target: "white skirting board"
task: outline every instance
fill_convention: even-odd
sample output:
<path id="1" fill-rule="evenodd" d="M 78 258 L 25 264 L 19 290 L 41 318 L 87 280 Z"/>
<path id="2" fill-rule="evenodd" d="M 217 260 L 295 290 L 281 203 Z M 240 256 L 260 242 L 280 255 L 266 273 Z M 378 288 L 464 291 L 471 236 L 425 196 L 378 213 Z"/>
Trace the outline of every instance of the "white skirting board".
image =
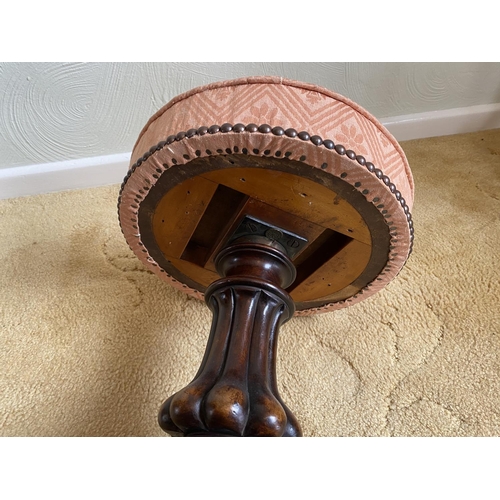
<path id="1" fill-rule="evenodd" d="M 130 153 L 108 155 L 49 163 L 0 169 L 0 199 L 4 199 L 69 190 L 88 188 L 121 183 L 127 172 L 129 165 Z"/>
<path id="2" fill-rule="evenodd" d="M 109 155 L 57 162 L 0 169 L 0 199 L 5 199 L 61 191 L 94 187 L 121 183 L 128 169 L 130 153 Z M 500 103 L 498 103 L 392 117 L 384 118 L 380 120 L 399 141 L 472 132 L 491 129 L 500 128 Z"/>
<path id="3" fill-rule="evenodd" d="M 394 136 L 399 141 L 404 141 L 424 138 L 458 134 L 500 128 L 500 103 L 490 104 L 413 114 L 379 119 Z"/>

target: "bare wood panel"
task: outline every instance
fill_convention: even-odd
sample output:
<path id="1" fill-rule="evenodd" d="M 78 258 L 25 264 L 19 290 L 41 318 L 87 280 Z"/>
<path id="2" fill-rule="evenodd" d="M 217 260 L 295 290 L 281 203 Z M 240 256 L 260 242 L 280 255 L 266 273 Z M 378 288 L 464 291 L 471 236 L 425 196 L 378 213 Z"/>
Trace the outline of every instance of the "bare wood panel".
<path id="1" fill-rule="evenodd" d="M 299 278 L 289 290 L 295 302 L 316 301 L 325 297 L 336 297 L 344 292 L 363 271 L 370 260 L 371 252 L 371 237 L 369 228 L 355 208 L 333 191 L 309 179 L 290 173 L 262 168 L 234 167 L 229 169 L 218 169 L 190 178 L 171 188 L 162 198 L 156 208 L 153 217 L 153 233 L 161 252 L 180 273 L 206 287 L 218 279 L 213 260 L 244 216 L 249 215 L 297 234 L 308 239 L 309 243 L 295 258 Z M 313 244 L 323 241 L 319 250 Z"/>
<path id="2" fill-rule="evenodd" d="M 244 215 L 248 215 L 307 238 L 308 242 L 293 259 L 297 272 L 296 283 L 289 288 L 299 310 L 345 299 L 347 293 L 356 293 L 376 277 L 386 263 L 389 250 L 389 233 L 386 221 L 373 204 L 369 203 L 354 187 L 338 178 L 328 179 L 327 173 L 304 164 L 283 159 L 242 155 L 200 157 L 191 161 L 188 166 L 174 166 L 161 176 L 139 207 L 139 230 L 144 247 L 161 268 L 188 288 L 203 292 L 217 277 L 212 260 L 226 244 Z M 378 251 L 371 252 L 372 241 Z M 351 257 L 346 254 L 357 249 Z"/>
<path id="3" fill-rule="evenodd" d="M 187 261 L 179 259 L 173 258 L 169 258 L 170 262 L 183 274 L 190 277 L 198 282 L 203 286 L 207 287 L 216 280 L 220 278 L 220 277 L 217 273 L 203 268 L 197 265 Z"/>
<path id="4" fill-rule="evenodd" d="M 350 237 L 330 229 L 325 229 L 321 235 L 309 244 L 305 250 L 294 263 L 297 268 L 297 276 L 295 281 L 292 286 L 287 291 L 290 292 L 299 286 L 306 279 L 344 248 L 349 242 L 353 241 Z"/>
<path id="5" fill-rule="evenodd" d="M 336 302 L 347 299 L 358 293 L 361 289 L 361 287 L 353 285 L 348 285 L 348 286 L 332 294 L 318 299 L 319 305 L 321 305 L 321 303 Z M 314 304 L 314 300 L 313 302 L 309 302 L 308 304 Z M 313 305 L 310 307 L 314 307 Z"/>
<path id="6" fill-rule="evenodd" d="M 360 275 L 367 265 L 370 259 L 371 253 L 371 246 L 355 240 L 353 240 L 324 264 L 320 267 L 301 283 L 298 287 L 291 291 L 292 298 L 297 302 L 320 299 L 341 290 L 349 285 Z"/>
<path id="7" fill-rule="evenodd" d="M 201 177 L 196 177 L 186 180 L 173 188 L 162 198 L 155 211 L 153 219 L 153 231 L 159 247 L 168 258 L 180 258 L 188 242 L 195 230 L 217 188 L 217 184 Z"/>
<path id="8" fill-rule="evenodd" d="M 241 204 L 230 213 L 226 214 L 226 223 L 222 232 L 218 235 L 217 244 L 212 247 L 210 251 L 210 254 L 204 265 L 204 268 L 213 272 L 217 273 L 215 264 L 215 260 L 220 251 L 223 249 L 232 233 L 234 232 L 247 212 L 246 208 L 251 200 L 248 196 L 247 196 L 243 204 Z"/>
<path id="9" fill-rule="evenodd" d="M 236 168 L 215 170 L 202 174 L 205 179 L 222 184 L 244 193 L 256 199 L 297 216 L 341 233 L 367 244 L 371 243 L 370 231 L 367 225 L 355 208 L 335 193 L 327 188 L 306 178 L 280 171 L 260 168 L 250 168 L 234 167 Z"/>
<path id="10" fill-rule="evenodd" d="M 199 222 L 194 232 L 181 257 L 181 259 L 195 263 L 204 268 L 213 251 L 237 217 L 242 207 L 246 204 L 248 198 L 245 194 L 219 184 L 209 204 Z"/>

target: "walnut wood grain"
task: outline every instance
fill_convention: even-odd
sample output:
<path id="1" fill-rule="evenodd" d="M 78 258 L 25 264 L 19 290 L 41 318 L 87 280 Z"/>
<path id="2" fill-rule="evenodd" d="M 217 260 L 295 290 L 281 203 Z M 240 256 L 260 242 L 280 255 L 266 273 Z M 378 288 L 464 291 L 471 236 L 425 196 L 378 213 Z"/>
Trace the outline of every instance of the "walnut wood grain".
<path id="1" fill-rule="evenodd" d="M 283 289 L 295 279 L 295 269 L 284 253 L 277 249 L 260 243 L 246 241 L 230 246 L 222 251 L 217 260 L 217 269 L 223 278 L 212 284 L 206 292 L 206 301 L 213 314 L 212 326 L 205 354 L 199 370 L 190 384 L 166 400 L 159 411 L 159 423 L 162 429 L 172 435 L 193 436 L 265 436 L 284 437 L 301 436 L 302 432 L 296 419 L 279 396 L 276 379 L 276 357 L 278 328 L 294 314 L 294 302 Z"/>

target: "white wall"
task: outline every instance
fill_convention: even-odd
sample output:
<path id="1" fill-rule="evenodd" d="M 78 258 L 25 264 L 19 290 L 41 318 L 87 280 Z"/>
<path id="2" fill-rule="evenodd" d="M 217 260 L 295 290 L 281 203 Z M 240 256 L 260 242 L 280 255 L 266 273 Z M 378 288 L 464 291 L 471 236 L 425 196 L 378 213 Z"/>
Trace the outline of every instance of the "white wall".
<path id="1" fill-rule="evenodd" d="M 120 153 L 130 152 L 138 134 L 150 115 L 174 96 L 191 88 L 214 81 L 252 75 L 276 75 L 321 85 L 353 99 L 379 118 L 500 102 L 500 63 L 0 63 L 0 169 Z"/>

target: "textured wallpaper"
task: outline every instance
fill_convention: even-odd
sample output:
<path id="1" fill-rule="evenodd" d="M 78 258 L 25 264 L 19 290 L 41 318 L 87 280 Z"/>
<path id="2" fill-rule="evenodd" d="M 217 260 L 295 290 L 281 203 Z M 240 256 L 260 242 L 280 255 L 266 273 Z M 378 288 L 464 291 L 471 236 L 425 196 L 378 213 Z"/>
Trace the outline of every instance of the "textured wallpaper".
<path id="1" fill-rule="evenodd" d="M 321 85 L 348 97 L 357 102 L 379 118 L 422 112 L 500 102 L 500 63 L 278 63 L 0 63 L 0 168 L 11 167 L 127 152 L 131 151 L 138 134 L 150 115 L 176 95 L 191 88 L 214 81 L 254 75 L 276 75 Z"/>

